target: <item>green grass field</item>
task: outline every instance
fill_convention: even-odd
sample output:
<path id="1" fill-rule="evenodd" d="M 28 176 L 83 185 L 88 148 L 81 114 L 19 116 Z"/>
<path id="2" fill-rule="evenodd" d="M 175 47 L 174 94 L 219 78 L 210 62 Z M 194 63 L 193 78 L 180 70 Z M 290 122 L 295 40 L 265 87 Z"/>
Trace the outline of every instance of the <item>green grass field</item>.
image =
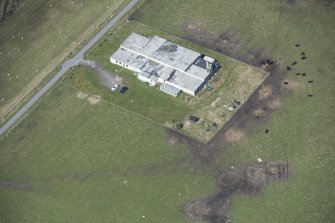
<path id="1" fill-rule="evenodd" d="M 78 1 L 73 1 L 63 0 L 59 1 L 37 0 L 26 0 L 25 2 L 15 14 L 0 24 L 0 118 L 1 120 L 13 110 L 17 107 L 24 97 L 39 85 L 42 81 L 63 60 L 92 34 L 98 30 L 100 24 L 112 16 L 115 11 L 126 1 L 124 0 L 101 0 L 93 2 L 88 0 Z"/>
<path id="2" fill-rule="evenodd" d="M 139 116 L 135 115 L 104 101 L 94 105 L 77 97 L 77 91 L 67 85 L 61 84 L 52 94 L 40 104 L 33 114 L 19 125 L 10 135 L 0 142 L 1 153 L 0 164 L 0 181 L 16 182 L 17 185 L 28 185 L 28 189 L 23 190 L 12 188 L 1 188 L 0 193 L 1 202 L 0 206 L 1 222 L 115 222 L 141 222 L 145 221 L 154 222 L 184 222 L 180 209 L 185 203 L 202 194 L 210 191 L 214 183 L 211 179 L 211 173 L 193 164 L 187 149 L 183 146 L 165 145 L 165 131 L 153 123 Z M 141 218 L 145 215 L 146 219 Z"/>
<path id="3" fill-rule="evenodd" d="M 17 10 L 24 0 L 0 0 L 0 22 L 1 22 L 7 17 L 14 14 L 16 10 Z"/>
<path id="4" fill-rule="evenodd" d="M 151 87 L 138 81 L 133 73 L 124 69 L 120 73 L 123 79 L 123 86 L 126 86 L 130 89 L 124 94 L 120 94 L 118 90 L 113 93 L 109 88 L 102 86 L 100 78 L 90 69 L 84 66 L 81 66 L 65 78 L 65 83 L 72 87 L 74 89 L 85 94 L 94 94 L 102 96 L 104 100 L 126 109 L 135 113 L 151 119 L 155 122 L 162 123 L 172 119 L 182 119 L 190 110 L 186 105 L 172 97 L 167 95 L 162 92 L 159 92 Z M 113 66 L 117 70 L 121 68 Z"/>
<path id="5" fill-rule="evenodd" d="M 5 5 L 6 1 L 4 0 L 0 0 L 0 20 L 2 20 L 5 16 L 6 12 L 6 8 Z"/>
<path id="6" fill-rule="evenodd" d="M 335 39 L 335 18 L 332 9 L 314 1 L 297 1 L 292 6 L 284 2 L 259 0 L 246 2 L 212 0 L 210 3 L 198 0 L 176 1 L 165 1 L 151 0 L 137 11 L 135 19 L 171 35 L 184 36 L 183 28 L 187 23 L 207 28 L 214 36 L 230 30 L 243 45 L 243 52 L 261 48 L 267 55 L 283 59 L 282 67 L 296 59 L 298 63 L 288 75 L 288 80 L 297 86 L 282 96 L 279 107 L 268 119 L 253 126 L 246 137 L 235 143 L 223 144 L 211 165 L 202 166 L 195 162 L 185 144 L 166 144 L 167 133 L 160 126 L 143 117 L 111 104 L 109 100 L 122 100 L 113 96 L 105 98 L 105 90 L 86 89 L 89 93 L 102 95 L 103 100 L 95 105 L 78 98 L 78 89 L 71 76 L 78 76 L 80 81 L 94 83 L 91 72 L 82 68 L 74 71 L 24 120 L 7 136 L 0 140 L 0 181 L 11 183 L 0 191 L 0 222 L 154 222 L 188 222 L 181 214 L 182 205 L 196 198 L 200 198 L 215 190 L 217 171 L 234 166 L 243 168 L 245 164 L 256 163 L 255 154 L 265 160 L 288 160 L 292 167 L 292 172 L 287 182 L 271 184 L 257 197 L 235 195 L 229 216 L 233 222 L 248 223 L 289 222 L 335 222 L 335 178 L 333 172 L 335 167 L 334 140 L 335 101 L 333 100 L 335 79 L 334 75 L 335 67 L 333 60 L 335 52 L 331 46 Z M 301 51 L 305 51 L 309 59 L 302 62 L 299 58 Z M 295 76 L 295 72 L 307 72 L 307 77 Z M 107 58 L 99 58 L 106 67 L 110 66 Z M 144 87 L 140 91 L 150 92 L 156 90 Z M 311 88 L 314 97 L 308 98 L 307 94 Z M 263 133 L 266 128 L 270 129 L 270 134 Z M 313 80 L 314 84 L 308 85 L 307 80 Z M 300 49 L 293 46 L 297 43 L 301 44 Z"/>
<path id="7" fill-rule="evenodd" d="M 241 44 L 241 51 L 246 52 L 256 49 L 262 49 L 264 53 L 273 57 L 283 59 L 283 67 L 295 60 L 299 62 L 288 75 L 288 79 L 299 86 L 294 91 L 285 95 L 278 110 L 270 118 L 267 122 L 255 126 L 247 138 L 224 148 L 219 163 L 224 163 L 227 167 L 233 165 L 242 166 L 253 161 L 256 154 L 266 160 L 287 160 L 292 164 L 293 172 L 287 183 L 274 185 L 268 188 L 260 197 L 254 198 L 236 196 L 234 200 L 231 215 L 233 222 L 335 222 L 334 188 L 335 178 L 333 174 L 335 157 L 333 148 L 335 144 L 333 136 L 335 132 L 333 127 L 335 118 L 333 111 L 335 107 L 334 94 L 334 77 L 335 65 L 333 60 L 335 52 L 331 46 L 335 38 L 335 27 L 333 9 L 320 1 L 296 1 L 292 6 L 284 1 L 264 1 L 260 0 L 247 2 L 227 1 L 213 1 L 209 4 L 201 1 L 173 1 L 165 2 L 152 0 L 145 5 L 135 14 L 135 19 L 151 26 L 158 27 L 164 31 L 179 36 L 185 36 L 184 25 L 195 24 L 199 27 L 207 27 L 207 32 L 217 35 L 229 31 L 234 34 Z M 308 59 L 302 63 L 299 57 L 302 50 L 308 55 Z M 296 76 L 295 72 L 307 72 L 307 77 Z M 313 99 L 306 97 L 310 87 L 314 95 Z M 269 128 L 272 134 L 265 136 L 264 128 Z M 314 81 L 311 88 L 307 83 L 308 79 Z M 297 43 L 301 45 L 299 49 L 293 46 Z"/>

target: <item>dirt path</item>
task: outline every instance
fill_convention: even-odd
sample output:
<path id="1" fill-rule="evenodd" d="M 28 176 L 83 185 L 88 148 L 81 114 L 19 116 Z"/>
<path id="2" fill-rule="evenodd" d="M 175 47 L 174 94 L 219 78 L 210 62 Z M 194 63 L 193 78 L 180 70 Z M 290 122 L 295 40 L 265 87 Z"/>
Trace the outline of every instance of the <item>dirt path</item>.
<path id="1" fill-rule="evenodd" d="M 122 78 L 116 74 L 109 71 L 100 65 L 93 61 L 87 60 L 85 60 L 80 63 L 82 64 L 89 67 L 90 68 L 99 76 L 102 86 L 103 85 L 109 88 L 111 88 L 114 84 L 118 84 L 121 85 L 122 83 Z"/>
<path id="2" fill-rule="evenodd" d="M 24 184 L 10 181 L 1 181 L 0 179 L 0 190 L 1 188 L 10 189 L 27 190 L 33 189 L 32 188 L 32 186 L 28 184 Z"/>
<path id="3" fill-rule="evenodd" d="M 188 145 L 192 154 L 192 161 L 199 162 L 205 166 L 211 166 L 215 165 L 220 150 L 223 149 L 225 144 L 240 140 L 241 138 L 246 137 L 257 123 L 266 121 L 273 111 L 279 107 L 283 94 L 289 90 L 283 83 L 287 76 L 287 72 L 281 69 L 278 63 L 274 63 L 268 67 L 270 75 L 260 87 L 221 130 L 217 134 L 209 144 L 204 144 L 172 130 L 168 130 L 167 138 L 175 143 L 183 143 Z M 220 170 L 217 180 L 217 191 L 203 198 L 190 202 L 184 206 L 183 211 L 185 217 L 193 221 L 209 221 L 213 223 L 225 223 L 231 221 L 226 217 L 231 207 L 231 199 L 234 194 L 256 195 L 271 182 L 287 180 L 289 172 L 289 167 L 288 162 L 277 161 L 275 162 L 264 162 L 260 164 L 252 165 L 247 165 L 245 169 L 241 170 L 237 170 L 233 169 L 224 171 Z"/>
<path id="4" fill-rule="evenodd" d="M 246 166 L 246 169 L 238 170 L 233 169 L 225 171 L 217 178 L 217 192 L 206 197 L 191 202 L 186 205 L 183 210 L 185 216 L 191 220 L 196 221 L 210 221 L 213 223 L 220 223 L 231 222 L 226 216 L 231 206 L 231 199 L 234 194 L 244 194 L 250 196 L 256 195 L 269 184 L 273 182 L 279 182 L 287 180 L 289 172 L 289 166 L 287 162 L 278 161 L 274 162 L 268 162 L 260 164 L 250 165 Z"/>

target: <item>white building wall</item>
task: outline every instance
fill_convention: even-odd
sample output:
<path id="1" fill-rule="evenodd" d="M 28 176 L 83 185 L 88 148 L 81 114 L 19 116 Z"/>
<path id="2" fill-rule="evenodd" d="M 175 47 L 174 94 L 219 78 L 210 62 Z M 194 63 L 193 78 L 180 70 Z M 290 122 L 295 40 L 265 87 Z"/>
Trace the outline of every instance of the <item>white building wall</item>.
<path id="1" fill-rule="evenodd" d="M 166 83 L 178 89 L 179 89 L 184 92 L 189 94 L 195 96 L 195 92 L 185 88 L 181 86 L 175 84 L 169 81 L 164 82 Z"/>
<path id="2" fill-rule="evenodd" d="M 144 82 L 149 83 L 150 86 L 152 86 L 156 85 L 156 82 L 148 78 L 141 75 L 136 76 L 138 77 L 138 79 Z"/>

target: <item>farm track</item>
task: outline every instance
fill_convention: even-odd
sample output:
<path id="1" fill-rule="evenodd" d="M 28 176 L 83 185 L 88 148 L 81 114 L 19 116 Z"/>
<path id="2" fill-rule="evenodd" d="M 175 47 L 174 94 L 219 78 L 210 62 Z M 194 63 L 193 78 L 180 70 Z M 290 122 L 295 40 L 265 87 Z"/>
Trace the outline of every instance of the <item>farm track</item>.
<path id="1" fill-rule="evenodd" d="M 55 85 L 71 68 L 77 65 L 83 61 L 84 54 L 96 43 L 125 15 L 139 0 L 131 0 L 114 18 L 101 30 L 81 49 L 74 57 L 66 61 L 62 64 L 59 72 L 50 80 L 44 85 L 42 89 L 37 92 L 14 116 L 8 120 L 6 124 L 1 127 L 0 132 L 0 136 L 6 132 L 18 121 L 23 118 L 27 111 L 31 109 L 39 99 Z"/>

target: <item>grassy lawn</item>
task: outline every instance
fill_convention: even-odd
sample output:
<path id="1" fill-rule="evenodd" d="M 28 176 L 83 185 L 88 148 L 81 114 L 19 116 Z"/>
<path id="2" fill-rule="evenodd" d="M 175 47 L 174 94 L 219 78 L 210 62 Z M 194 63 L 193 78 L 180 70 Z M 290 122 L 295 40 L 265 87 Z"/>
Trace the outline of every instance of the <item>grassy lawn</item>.
<path id="1" fill-rule="evenodd" d="M 78 92 L 101 95 L 104 100 L 127 109 L 133 112 L 154 120 L 155 122 L 162 123 L 172 119 L 182 119 L 190 110 L 188 107 L 178 100 L 143 83 L 138 81 L 135 75 L 131 72 L 127 70 L 121 70 L 118 66 L 113 66 L 114 70 L 119 70 L 119 74 L 123 79 L 123 86 L 127 86 L 129 90 L 124 94 L 120 94 L 119 89 L 113 93 L 109 88 L 103 86 L 99 77 L 90 69 L 84 66 L 80 66 L 66 78 L 65 82 L 76 89 Z"/>
<path id="2" fill-rule="evenodd" d="M 100 24 L 112 16 L 119 7 L 127 1 L 123 0 L 100 0 L 92 2 L 88 0 L 78 1 L 74 1 L 62 0 L 58 1 L 42 0 L 26 0 L 22 6 L 16 11 L 15 15 L 8 17 L 0 26 L 0 65 L 1 69 L 0 74 L 0 118 L 1 120 L 19 104 L 25 96 L 41 83 L 42 80 L 63 60 L 91 35 L 98 30 Z"/>
<path id="3" fill-rule="evenodd" d="M 0 192 L 1 206 L 0 204 L 1 222 L 111 222 L 184 222 L 180 209 L 185 203 L 202 194 L 209 192 L 214 186 L 211 173 L 192 163 L 192 158 L 185 146 L 166 145 L 165 130 L 149 121 L 115 106 L 103 100 L 94 105 L 77 97 L 77 91 L 67 85 L 61 83 L 51 94 L 48 98 L 41 103 L 34 112 L 17 127 L 11 134 L 0 141 L 0 177 L 1 181 L 13 182 L 17 185 L 28 185 L 27 189 L 2 188 Z"/>
<path id="4" fill-rule="evenodd" d="M 261 0 L 245 2 L 241 2 L 230 0 L 224 1 L 214 0 L 209 4 L 199 0 L 191 1 L 171 1 L 167 2 L 153 0 L 146 3 L 135 15 L 136 20 L 177 36 L 186 36 L 185 26 L 192 24 L 213 35 L 219 35 L 226 32 L 233 33 L 234 38 L 239 40 L 241 54 L 260 48 L 266 55 L 283 59 L 282 66 L 285 67 L 296 59 L 299 63 L 293 67 L 293 71 L 289 72 L 288 80 L 297 85 L 296 89 L 284 96 L 277 111 L 271 115 L 269 120 L 253 127 L 247 138 L 236 143 L 225 146 L 218 163 L 227 167 L 232 165 L 242 166 L 255 160 L 255 154 L 266 160 L 287 160 L 291 163 L 293 170 L 292 174 L 287 183 L 270 186 L 260 197 L 252 198 L 236 196 L 234 200 L 231 215 L 233 222 L 335 222 L 334 212 L 335 204 L 334 190 L 335 178 L 333 174 L 334 164 L 334 115 L 335 101 L 333 100 L 335 79 L 333 74 L 335 70 L 334 58 L 335 52 L 331 47 L 335 39 L 335 27 L 333 9 L 325 4 L 314 1 L 296 1 L 291 5 L 283 1 L 265 1 Z M 305 62 L 300 60 L 300 54 L 303 50 L 309 56 Z M 296 76 L 295 72 L 307 72 L 307 77 Z M 307 98 L 308 89 L 312 89 L 314 97 Z M 270 135 L 264 135 L 265 127 L 270 129 Z M 311 85 L 307 84 L 308 79 L 315 82 Z M 300 48 L 294 47 L 299 42 Z"/>
<path id="5" fill-rule="evenodd" d="M 134 99 L 133 105 L 129 106 L 129 96 L 120 100 L 116 99 L 108 91 L 106 97 L 113 97 L 112 101 L 117 104 L 125 107 L 137 113 L 142 114 L 171 128 L 176 128 L 176 123 L 183 123 L 187 118 L 189 114 L 195 115 L 201 119 L 198 123 L 188 126 L 184 123 L 184 127 L 180 131 L 200 141 L 207 142 L 212 139 L 215 135 L 235 113 L 238 110 L 230 111 L 223 105 L 230 105 L 235 99 L 241 102 L 240 107 L 266 78 L 267 74 L 266 72 L 246 64 L 192 43 L 165 33 L 157 29 L 135 22 L 125 22 L 105 36 L 97 45 L 86 54 L 87 58 L 95 61 L 102 65 L 108 69 L 131 81 L 131 90 L 130 99 Z M 162 37 L 216 59 L 222 68 L 217 73 L 213 79 L 208 82 L 215 89 L 211 91 L 202 90 L 194 97 L 183 94 L 176 98 L 171 97 L 159 91 L 159 86 L 153 89 L 137 79 L 133 73 L 112 64 L 109 59 L 113 52 L 117 50 L 121 43 L 133 32 L 148 36 L 158 35 Z M 217 127 L 210 131 L 205 125 L 207 123 L 216 123 Z M 79 89 L 83 85 L 77 85 Z M 214 100 L 216 105 L 214 106 Z"/>
<path id="6" fill-rule="evenodd" d="M 334 52 L 328 48 L 334 37 L 334 28 L 332 8 L 320 3 L 309 0 L 303 3 L 298 1 L 293 6 L 273 0 L 269 1 L 260 0 L 245 2 L 238 2 L 231 0 L 226 0 L 224 3 L 218 0 L 212 0 L 209 5 L 200 0 L 190 1 L 168 1 L 149 0 L 133 15 L 136 20 L 170 34 L 183 37 L 189 29 L 185 29 L 187 25 L 194 25 L 197 27 L 207 26 L 206 31 L 213 35 L 218 35 L 228 31 L 234 34 L 242 44 L 241 51 L 244 52 L 255 49 L 261 49 L 273 57 L 281 57 L 287 62 L 291 62 L 291 60 L 297 56 L 297 49 L 291 46 L 296 43 L 300 43 L 304 49 L 313 59 L 313 64 L 304 64 L 298 68 L 306 67 L 306 71 L 315 72 L 317 68 L 327 64 L 329 68 L 333 64 L 330 58 Z M 315 34 L 315 28 L 319 31 Z"/>
<path id="7" fill-rule="evenodd" d="M 335 204 L 334 188 L 335 178 L 332 173 L 335 167 L 334 144 L 333 136 L 335 132 L 333 127 L 334 114 L 328 112 L 334 109 L 334 104 L 324 104 L 319 102 L 320 98 L 328 98 L 332 91 L 318 88 L 313 90 L 318 96 L 311 100 L 304 100 L 306 96 L 301 92 L 285 100 L 282 104 L 280 110 L 274 113 L 269 121 L 256 127 L 251 135 L 245 139 L 233 145 L 226 146 L 219 162 L 228 165 L 242 166 L 253 161 L 256 154 L 264 160 L 288 160 L 292 166 L 292 172 L 287 183 L 275 184 L 267 188 L 262 196 L 255 198 L 236 196 L 233 202 L 231 218 L 236 222 L 333 222 L 335 218 L 334 212 Z M 331 83 L 322 83 L 323 88 L 329 88 L 335 82 L 328 79 Z M 265 127 L 270 129 L 269 135 L 264 134 Z"/>
<path id="8" fill-rule="evenodd" d="M 0 20 L 2 20 L 2 19 L 6 13 L 5 2 L 7 1 L 3 0 L 0 0 Z"/>

